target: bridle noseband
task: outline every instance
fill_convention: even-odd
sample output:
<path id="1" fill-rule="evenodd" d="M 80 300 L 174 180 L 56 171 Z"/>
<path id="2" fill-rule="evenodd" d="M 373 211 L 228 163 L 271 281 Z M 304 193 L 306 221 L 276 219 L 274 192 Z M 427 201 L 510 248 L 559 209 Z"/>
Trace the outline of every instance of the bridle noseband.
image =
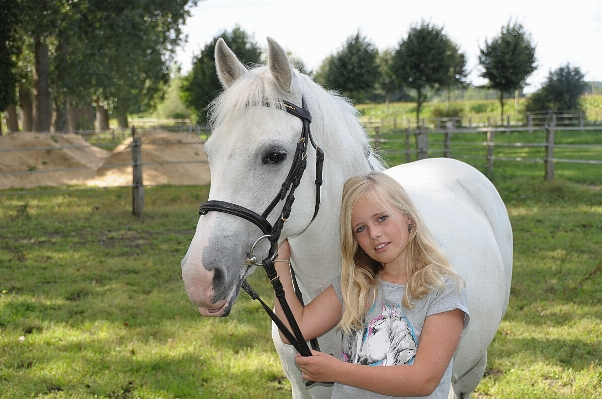
<path id="1" fill-rule="evenodd" d="M 316 195 L 314 214 L 309 224 L 311 224 L 318 214 L 320 203 L 320 188 L 322 184 L 322 173 L 324 157 L 324 152 L 314 141 L 310 131 L 311 115 L 306 106 L 303 98 L 301 108 L 285 100 L 280 101 L 273 105 L 266 101 L 261 104 L 268 107 L 273 106 L 301 119 L 303 126 L 290 170 L 278 193 L 261 215 L 249 209 L 236 204 L 217 200 L 210 200 L 202 203 L 198 212 L 201 216 L 213 211 L 230 214 L 244 219 L 254 224 L 262 231 L 263 235 L 253 244 L 253 248 L 262 239 L 268 239 L 270 243 L 270 249 L 266 258 L 260 263 L 256 260 L 251 250 L 245 263 L 246 267 L 262 266 L 265 270 L 292 329 L 292 333 L 248 284 L 244 276 L 241 287 L 254 299 L 259 300 L 268 314 L 286 337 L 302 356 L 311 356 L 311 352 L 286 301 L 284 292 L 273 263 L 277 254 L 278 242 L 284 224 L 289 218 L 294 200 L 294 193 L 300 182 L 307 165 L 307 156 L 308 142 L 316 149 L 316 177 L 315 181 Z M 277 204 L 285 200 L 281 215 L 273 225 L 267 220 Z M 294 278 L 293 280 L 297 296 L 302 303 L 301 293 Z"/>

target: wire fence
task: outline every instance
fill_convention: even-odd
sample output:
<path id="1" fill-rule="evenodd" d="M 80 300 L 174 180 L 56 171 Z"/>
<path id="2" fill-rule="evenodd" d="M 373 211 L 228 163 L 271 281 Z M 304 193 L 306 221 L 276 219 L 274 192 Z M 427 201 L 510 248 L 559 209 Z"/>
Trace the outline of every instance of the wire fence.
<path id="1" fill-rule="evenodd" d="M 0 178 L 30 176 L 54 174 L 70 174 L 74 176 L 85 173 L 102 172 L 109 169 L 118 169 L 131 168 L 131 184 L 114 184 L 104 187 L 87 186 L 82 188 L 80 183 L 74 188 L 61 188 L 46 190 L 19 189 L 0 190 L 0 196 L 69 192 L 74 190 L 93 190 L 124 187 L 131 187 L 134 191 L 142 185 L 142 178 L 137 182 L 135 178 L 136 174 L 142 175 L 143 167 L 198 164 L 208 167 L 206 159 L 194 160 L 181 159 L 177 160 L 153 160 L 142 162 L 141 152 L 142 141 L 135 128 L 129 128 L 98 132 L 90 132 L 80 131 L 76 134 L 88 142 L 84 145 L 62 145 L 23 147 L 0 147 L 0 159 L 3 153 L 43 153 L 50 154 L 62 151 L 78 151 L 83 152 L 94 147 L 114 149 L 110 155 L 111 159 L 96 167 L 83 166 L 38 168 L 33 166 L 23 171 L 23 165 L 15 165 L 16 168 L 0 170 Z M 177 141 L 161 141 L 155 139 L 144 144 L 149 148 L 183 146 L 201 146 L 204 140 L 187 141 L 178 137 Z M 201 127 L 192 129 L 194 136 L 207 135 L 206 130 Z M 57 134 L 41 133 L 38 135 L 54 138 Z M 159 154 L 165 150 L 157 150 Z M 187 133 L 189 129 L 181 130 Z M 147 187 L 154 185 L 146 183 Z M 200 148 L 197 152 L 203 152 Z M 126 143 L 130 137 L 131 141 Z M 127 155 L 126 159 L 123 155 Z"/>

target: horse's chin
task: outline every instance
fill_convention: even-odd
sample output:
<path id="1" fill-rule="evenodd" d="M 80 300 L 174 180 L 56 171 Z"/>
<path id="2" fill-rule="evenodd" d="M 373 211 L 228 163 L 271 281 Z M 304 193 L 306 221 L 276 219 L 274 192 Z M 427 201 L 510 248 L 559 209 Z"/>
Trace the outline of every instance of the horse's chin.
<path id="1" fill-rule="evenodd" d="M 238 295 L 240 285 L 235 285 L 230 293 L 226 299 L 212 304 L 209 306 L 199 306 L 198 308 L 201 315 L 207 317 L 227 317 L 230 313 Z"/>

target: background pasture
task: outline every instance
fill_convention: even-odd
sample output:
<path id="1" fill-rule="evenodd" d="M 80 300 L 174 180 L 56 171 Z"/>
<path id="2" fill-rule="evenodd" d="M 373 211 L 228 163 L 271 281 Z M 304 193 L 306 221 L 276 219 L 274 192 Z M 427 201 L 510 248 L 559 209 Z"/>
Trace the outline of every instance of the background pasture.
<path id="1" fill-rule="evenodd" d="M 270 322 L 259 305 L 242 294 L 228 319 L 203 319 L 189 302 L 181 281 L 179 262 L 184 255 L 198 220 L 198 205 L 207 198 L 208 186 L 181 187 L 163 186 L 146 189 L 145 217 L 138 219 L 131 214 L 131 189 L 125 188 L 82 190 L 74 186 L 65 192 L 38 188 L 25 197 L 4 190 L 0 196 L 0 398 L 290 398 L 290 389 L 270 340 Z M 490 349 L 487 373 L 478 388 L 478 398 L 587 398 L 602 397 L 602 197 L 598 165 L 580 165 L 574 182 L 569 174 L 553 182 L 543 182 L 542 173 L 528 174 L 519 163 L 497 169 L 491 177 L 507 204 L 514 230 L 515 252 L 513 284 L 508 312 Z M 264 298 L 271 298 L 269 283 L 260 270 L 252 276 L 253 284 Z"/>

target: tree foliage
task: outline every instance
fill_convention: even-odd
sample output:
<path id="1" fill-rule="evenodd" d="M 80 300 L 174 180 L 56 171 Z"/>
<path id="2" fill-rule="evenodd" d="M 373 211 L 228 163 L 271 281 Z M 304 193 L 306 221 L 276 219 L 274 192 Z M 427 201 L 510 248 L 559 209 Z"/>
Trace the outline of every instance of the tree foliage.
<path id="1" fill-rule="evenodd" d="M 492 88 L 498 91 L 501 108 L 501 120 L 504 116 L 504 93 L 518 90 L 526 86 L 526 80 L 536 69 L 535 46 L 532 42 L 531 36 L 520 23 L 509 21 L 506 26 L 502 26 L 500 34 L 490 41 L 485 40 L 484 48 L 480 48 L 480 53 L 478 59 L 483 70 L 480 76 L 488 80 L 487 87 Z"/>
<path id="2" fill-rule="evenodd" d="M 585 75 L 581 71 L 579 67 L 571 67 L 568 63 L 555 70 L 550 72 L 543 86 L 529 97 L 525 106 L 525 112 L 531 112 L 544 110 L 557 111 L 562 111 L 577 110 L 581 109 L 579 100 L 581 95 L 585 93 L 589 85 L 584 79 Z"/>
<path id="3" fill-rule="evenodd" d="M 180 0 L 133 0 L 126 2 L 108 2 L 101 0 L 87 0 L 83 14 L 84 18 L 79 18 L 77 28 L 87 36 L 86 47 L 78 49 L 77 62 L 70 64 L 79 70 L 78 76 L 87 76 L 92 84 L 87 86 L 82 82 L 75 82 L 74 89 L 86 95 L 92 96 L 97 104 L 114 109 L 122 126 L 127 123 L 124 119 L 126 114 L 145 111 L 153 106 L 169 80 L 170 69 L 174 59 L 176 49 L 182 40 L 181 26 L 189 14 L 187 7 L 188 3 L 196 4 L 196 1 Z"/>
<path id="4" fill-rule="evenodd" d="M 33 75 L 35 109 L 41 114 L 33 118 L 35 130 L 48 130 L 53 105 L 58 120 L 65 119 L 66 106 L 94 102 L 97 106 L 114 111 L 118 116 L 147 109 L 161 93 L 169 78 L 169 71 L 177 47 L 183 40 L 181 26 L 189 14 L 188 6 L 196 4 L 198 0 L 130 0 L 126 2 L 113 0 L 19 0 L 20 32 L 24 43 L 32 42 L 33 65 L 23 65 L 29 57 L 20 58 L 18 72 L 23 75 L 28 72 Z M 21 51 L 25 54 L 30 50 L 24 46 Z"/>
<path id="5" fill-rule="evenodd" d="M 377 63 L 379 74 L 376 84 L 376 89 L 384 95 L 387 112 L 391 94 L 397 89 L 395 77 L 392 71 L 393 55 L 393 50 L 388 49 L 379 53 L 377 60 Z"/>
<path id="6" fill-rule="evenodd" d="M 153 115 L 154 117 L 161 118 L 190 119 L 191 113 L 189 109 L 185 107 L 180 98 L 180 89 L 182 82 L 182 78 L 180 66 L 176 64 L 173 65 L 171 73 L 171 78 L 163 99 L 157 106 Z"/>
<path id="7" fill-rule="evenodd" d="M 211 42 L 205 45 L 198 56 L 194 55 L 191 71 L 184 77 L 181 88 L 181 98 L 183 103 L 197 113 L 197 123 L 202 124 L 207 123 L 207 107 L 217 96 L 221 90 L 222 86 L 216 73 L 216 67 L 214 54 L 216 44 L 219 38 L 222 38 L 228 46 L 237 56 L 240 61 L 244 64 L 256 64 L 260 62 L 261 56 L 261 49 L 245 31 L 240 28 L 240 26 L 236 26 L 231 32 L 224 31 L 220 34 L 213 38 Z"/>
<path id="8" fill-rule="evenodd" d="M 443 27 L 438 27 L 424 20 L 419 24 L 412 25 L 406 38 L 401 40 L 393 56 L 392 70 L 397 80 L 397 84 L 402 87 L 407 87 L 416 91 L 416 118 L 418 124 L 422 105 L 428 98 L 428 90 L 437 91 L 447 87 L 453 87 L 455 83 L 466 76 L 465 67 L 465 56 L 459 54 L 458 47 L 445 35 Z"/>
<path id="9" fill-rule="evenodd" d="M 329 64 L 325 69 L 321 77 L 323 84 L 326 88 L 339 91 L 343 95 L 357 102 L 361 102 L 365 99 L 367 94 L 374 89 L 379 76 L 379 72 L 377 64 L 378 51 L 375 45 L 358 31 L 355 35 L 350 36 L 336 54 L 328 59 Z"/>
<path id="10" fill-rule="evenodd" d="M 452 40 L 449 41 L 449 47 L 446 56 L 449 57 L 449 68 L 447 78 L 442 86 L 447 91 L 447 107 L 449 108 L 450 99 L 452 90 L 458 88 L 463 88 L 467 86 L 466 79 L 468 75 L 468 72 L 466 68 L 467 62 L 466 56 Z"/>

